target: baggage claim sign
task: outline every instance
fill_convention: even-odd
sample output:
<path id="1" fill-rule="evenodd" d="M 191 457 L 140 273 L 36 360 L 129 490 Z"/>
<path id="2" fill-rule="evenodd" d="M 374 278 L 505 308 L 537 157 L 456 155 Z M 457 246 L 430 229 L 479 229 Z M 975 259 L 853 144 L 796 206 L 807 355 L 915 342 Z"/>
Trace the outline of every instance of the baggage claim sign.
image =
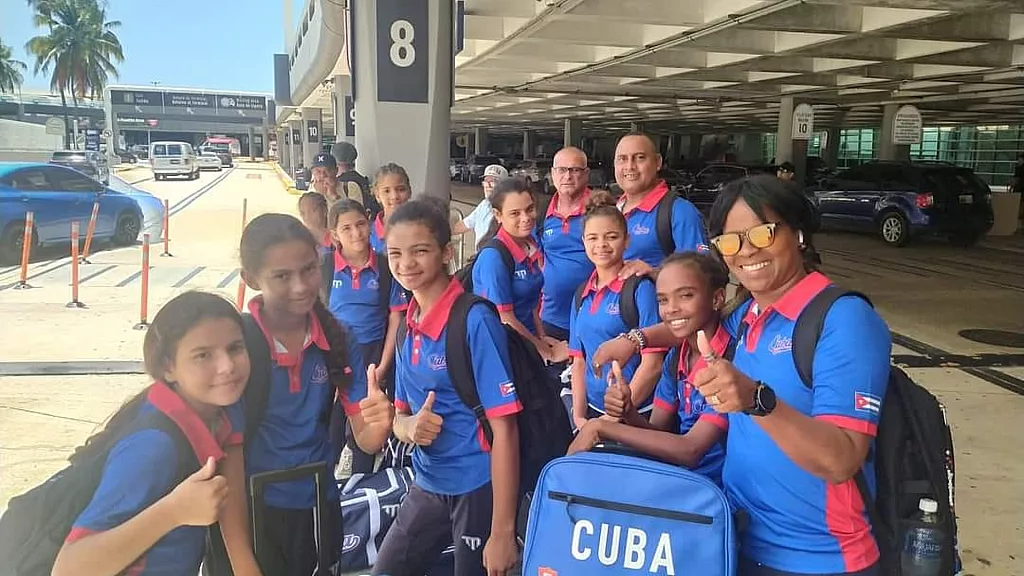
<path id="1" fill-rule="evenodd" d="M 263 95 L 204 92 L 162 91 L 138 89 L 110 88 L 110 99 L 115 131 L 136 130 L 145 131 L 243 133 L 249 128 L 261 128 L 267 119 L 268 97 Z"/>

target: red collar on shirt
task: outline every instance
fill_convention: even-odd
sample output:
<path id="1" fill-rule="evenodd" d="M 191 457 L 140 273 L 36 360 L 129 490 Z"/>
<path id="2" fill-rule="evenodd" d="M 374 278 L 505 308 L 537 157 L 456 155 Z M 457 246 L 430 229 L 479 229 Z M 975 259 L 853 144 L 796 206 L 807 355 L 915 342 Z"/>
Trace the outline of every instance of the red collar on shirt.
<path id="1" fill-rule="evenodd" d="M 333 246 L 333 238 L 330 231 L 326 231 L 323 238 L 321 242 L 322 246 L 329 247 Z"/>
<path id="2" fill-rule="evenodd" d="M 348 268 L 352 269 L 352 273 L 353 277 L 357 276 L 362 270 L 369 268 L 375 271 L 379 271 L 377 265 L 377 261 L 376 252 L 371 249 L 369 253 L 369 258 L 363 266 L 357 269 L 347 262 L 344 257 L 340 248 L 334 251 L 335 270 L 338 271 Z"/>
<path id="3" fill-rule="evenodd" d="M 263 295 L 261 294 L 252 298 L 248 304 L 249 311 L 257 323 L 266 338 L 271 351 L 272 359 L 276 361 L 279 365 L 284 365 L 282 355 L 277 352 L 273 336 L 269 332 L 265 326 L 262 319 L 263 301 Z M 330 348 L 326 335 L 315 313 L 309 312 L 308 327 L 309 334 L 306 347 L 310 344 L 314 344 L 323 351 L 328 351 Z"/>
<path id="4" fill-rule="evenodd" d="M 624 215 L 628 215 L 636 210 L 649 213 L 655 209 L 659 203 L 669 191 L 667 183 L 663 180 L 659 180 L 657 184 L 650 190 L 636 206 L 628 210 L 623 211 Z M 620 210 L 624 209 L 627 199 L 624 193 L 618 204 Z"/>
<path id="5" fill-rule="evenodd" d="M 585 298 L 592 293 L 596 293 L 600 291 L 597 287 L 597 273 L 595 269 L 590 276 L 587 281 L 584 289 L 580 298 Z M 600 289 L 609 289 L 616 294 L 620 293 L 624 283 L 623 279 L 616 277 L 615 279 Z"/>
<path id="6" fill-rule="evenodd" d="M 457 280 L 451 279 L 447 287 L 431 310 L 427 312 L 419 322 L 414 321 L 419 311 L 419 303 L 414 299 L 410 302 L 407 310 L 406 319 L 410 332 L 419 332 L 425 334 L 434 341 L 438 340 L 448 321 L 450 312 L 457 297 L 465 291 L 462 286 Z"/>
<path id="7" fill-rule="evenodd" d="M 378 238 L 383 239 L 385 232 L 385 226 L 383 220 L 383 212 L 379 212 L 374 221 L 374 230 Z"/>
<path id="8" fill-rule="evenodd" d="M 557 208 L 559 203 L 560 192 L 556 192 L 552 198 L 548 206 L 546 217 L 556 216 L 565 221 L 570 218 L 583 215 L 586 208 L 586 204 L 591 194 L 591 190 L 588 186 L 583 192 L 579 203 L 571 213 L 564 215 L 558 212 Z"/>
<path id="9" fill-rule="evenodd" d="M 730 335 L 721 322 L 718 327 L 710 342 L 713 351 L 720 357 L 725 353 L 731 339 Z M 681 380 L 688 376 L 686 368 L 686 360 L 689 355 L 688 343 L 685 339 L 680 348 L 677 369 L 678 378 Z M 689 373 L 695 373 L 705 367 L 707 363 L 702 356 L 698 355 Z"/>
<path id="10" fill-rule="evenodd" d="M 155 382 L 150 388 L 147 394 L 147 401 L 174 422 L 187 438 L 199 462 L 204 464 L 209 457 L 219 460 L 225 456 L 223 448 L 226 444 L 237 443 L 238 433 L 232 430 L 230 421 L 225 412 L 221 410 L 216 433 L 214 434 L 190 405 L 168 385 L 162 382 Z"/>
<path id="11" fill-rule="evenodd" d="M 526 249 L 514 238 L 502 227 L 498 231 L 495 237 L 499 241 L 505 245 L 513 259 L 517 263 L 522 263 L 528 260 L 532 262 L 542 263 L 542 254 L 532 238 L 527 240 L 528 244 L 533 247 L 533 253 L 528 255 Z"/>
<path id="12" fill-rule="evenodd" d="M 789 320 L 794 322 L 806 306 L 815 296 L 831 284 L 830 280 L 823 274 L 819 272 L 812 272 L 790 289 L 781 297 L 764 311 L 756 311 L 756 304 L 752 305 L 745 316 L 744 321 L 750 327 L 757 317 L 765 316 L 764 312 L 775 310 Z"/>

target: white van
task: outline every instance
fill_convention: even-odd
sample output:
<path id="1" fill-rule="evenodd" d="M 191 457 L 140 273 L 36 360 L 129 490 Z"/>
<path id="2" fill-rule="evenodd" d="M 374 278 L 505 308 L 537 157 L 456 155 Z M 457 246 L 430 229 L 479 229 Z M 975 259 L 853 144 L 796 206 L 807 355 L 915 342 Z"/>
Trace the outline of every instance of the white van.
<path id="1" fill-rule="evenodd" d="M 149 158 L 155 180 L 163 180 L 170 176 L 186 176 L 188 180 L 198 179 L 200 175 L 200 169 L 196 153 L 191 144 L 184 142 L 163 141 L 151 143 L 149 149 Z"/>

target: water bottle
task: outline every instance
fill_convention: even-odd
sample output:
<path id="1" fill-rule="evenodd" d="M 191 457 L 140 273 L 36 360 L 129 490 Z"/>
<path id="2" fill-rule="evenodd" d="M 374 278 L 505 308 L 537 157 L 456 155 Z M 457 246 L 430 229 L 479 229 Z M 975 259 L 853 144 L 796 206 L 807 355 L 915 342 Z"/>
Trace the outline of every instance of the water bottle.
<path id="1" fill-rule="evenodd" d="M 937 501 L 927 498 L 922 498 L 919 502 L 919 509 L 920 513 L 916 519 L 919 524 L 913 527 L 906 532 L 901 555 L 901 568 L 902 576 L 939 576 L 942 563 L 942 535 L 937 514 L 938 506 Z"/>

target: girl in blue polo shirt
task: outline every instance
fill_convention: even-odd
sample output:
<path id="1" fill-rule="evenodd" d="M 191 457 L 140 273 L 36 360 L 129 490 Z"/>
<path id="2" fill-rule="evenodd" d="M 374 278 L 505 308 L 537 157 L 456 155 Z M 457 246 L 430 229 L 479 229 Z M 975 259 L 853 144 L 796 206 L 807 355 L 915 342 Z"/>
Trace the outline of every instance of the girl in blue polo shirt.
<path id="1" fill-rule="evenodd" d="M 570 314 L 569 354 L 573 357 L 571 377 L 572 395 L 572 417 L 576 429 L 582 428 L 588 419 L 596 418 L 605 413 L 604 400 L 607 382 L 587 368 L 587 359 L 604 341 L 635 328 L 641 328 L 659 323 L 655 285 L 650 279 L 641 278 L 633 294 L 639 314 L 639 326 L 627 326 L 620 311 L 624 281 L 619 276 L 625 264 L 623 257 L 628 241 L 626 219 L 616 207 L 614 199 L 608 192 L 592 192 L 583 224 L 583 240 L 587 256 L 595 264 L 595 271 L 583 286 L 580 301 L 574 300 Z M 644 414 L 651 410 L 651 397 L 660 373 L 665 349 L 648 348 L 640 360 L 632 359 L 623 366 L 623 373 L 630 385 L 634 402 Z"/>
<path id="2" fill-rule="evenodd" d="M 331 206 L 328 221 L 336 246 L 326 257 L 331 259 L 330 267 L 333 271 L 327 296 L 331 313 L 343 324 L 351 329 L 361 349 L 363 362 L 375 365 L 378 382 L 384 383 L 393 396 L 392 375 L 396 331 L 408 305 L 405 290 L 387 273 L 386 253 L 373 251 L 370 243 L 369 224 L 364 207 L 356 201 L 343 199 Z M 346 429 L 341 424 L 341 413 L 336 410 L 336 420 L 332 422 L 331 434 L 336 448 L 340 448 L 346 441 L 353 454 L 351 473 L 367 473 L 373 470 L 375 457 L 360 450 L 355 443 L 350 426 Z M 381 271 L 383 266 L 389 285 L 381 287 Z"/>
<path id="3" fill-rule="evenodd" d="M 241 317 L 230 302 L 213 294 L 188 291 L 167 302 L 155 316 L 144 340 L 143 353 L 147 373 L 157 381 L 116 411 L 103 430 L 89 439 L 69 460 L 83 466 L 109 448 L 100 483 L 87 507 L 80 513 L 57 556 L 52 573 L 58 576 L 86 574 L 101 576 L 118 574 L 192 576 L 198 572 L 205 549 L 207 526 L 216 522 L 228 491 L 227 480 L 216 472 L 228 446 L 240 443 L 242 437 L 225 410 L 242 396 L 250 370 L 242 333 Z M 181 435 L 177 442 L 164 429 L 149 426 L 163 416 Z M 182 478 L 177 462 L 192 462 L 193 473 Z M 188 454 L 178 453 L 188 445 Z"/>
<path id="4" fill-rule="evenodd" d="M 248 534 L 245 498 L 249 475 L 323 462 L 333 471 L 336 462 L 328 436 L 328 424 L 333 404 L 339 402 L 353 429 L 357 445 L 368 454 L 380 450 L 390 432 L 393 409 L 384 392 L 376 386 L 375 366 L 364 368 L 360 346 L 352 332 L 337 321 L 320 299 L 321 271 L 317 239 L 294 217 L 282 214 L 264 214 L 251 221 L 243 232 L 240 249 L 243 278 L 249 287 L 262 293 L 251 300 L 247 308 L 265 337 L 270 351 L 270 388 L 266 411 L 256 428 L 248 431 L 244 452 L 233 452 L 228 458 L 244 458 L 244 471 L 233 461 L 228 476 L 232 495 L 222 530 L 235 573 L 251 573 L 254 565 Z M 260 505 L 264 509 L 259 569 L 264 575 L 312 575 L 317 562 L 314 519 L 315 491 L 312 479 L 270 484 Z M 340 514 L 320 514 L 326 540 L 319 543 L 334 557 L 340 549 Z M 339 494 L 335 481 L 327 482 L 328 509 L 337 509 Z M 328 566 L 319 566 L 319 574 L 327 574 Z"/>
<path id="5" fill-rule="evenodd" d="M 618 362 L 613 363 L 612 379 L 605 396 L 606 414 L 622 423 L 605 419 L 588 420 L 568 452 L 587 451 L 600 441 L 618 442 L 668 462 L 673 462 L 701 473 L 720 484 L 725 453 L 723 443 L 728 424 L 725 416 L 717 413 L 690 382 L 690 377 L 707 364 L 698 351 L 696 340 L 699 331 L 712 335 L 711 344 L 718 355 L 725 355 L 731 337 L 719 320 L 729 278 L 727 270 L 715 257 L 707 253 L 684 252 L 670 255 L 662 264 L 657 277 L 657 293 L 660 315 L 675 336 L 683 341 L 666 362 L 655 392 L 653 408 L 649 422 L 638 414 L 631 395 L 631 384 L 624 376 Z"/>
<path id="6" fill-rule="evenodd" d="M 409 177 L 406 170 L 400 165 L 393 163 L 388 163 L 381 166 L 373 177 L 372 192 L 382 208 L 373 222 L 370 238 L 371 245 L 375 251 L 382 252 L 386 249 L 384 238 L 385 227 L 389 217 L 400 207 L 411 199 L 412 191 Z"/>
<path id="7" fill-rule="evenodd" d="M 407 314 L 408 333 L 396 352 L 395 433 L 400 440 L 417 445 L 412 456 L 415 480 L 383 542 L 372 574 L 397 576 L 423 574 L 449 544 L 454 543 L 455 576 L 504 575 L 517 561 L 515 526 L 518 486 L 518 424 L 514 415 L 521 410 L 507 354 L 507 338 L 498 316 L 485 305 L 473 305 L 468 312 L 466 332 L 471 359 L 470 366 L 448 366 L 445 340 L 450 311 L 463 293 L 462 285 L 448 276 L 446 267 L 452 256 L 451 230 L 447 214 L 425 201 L 415 200 L 400 208 L 389 220 L 387 232 L 388 257 L 393 274 L 413 295 Z M 470 370 L 493 434 L 489 444 L 473 411 L 460 400 L 449 376 L 449 370 Z"/>
<path id="8" fill-rule="evenodd" d="M 534 236 L 536 217 L 536 206 L 533 195 L 525 181 L 519 178 L 504 178 L 497 182 L 490 198 L 495 217 L 492 227 L 493 237 L 481 246 L 473 266 L 472 276 L 474 292 L 495 304 L 504 323 L 509 325 L 534 345 L 544 360 L 551 362 L 565 362 L 569 351 L 563 346 L 555 347 L 547 340 L 539 316 L 540 299 L 544 281 L 542 269 L 544 261 L 542 249 Z M 501 256 L 498 245 L 505 248 L 511 257 L 511 268 Z"/>

